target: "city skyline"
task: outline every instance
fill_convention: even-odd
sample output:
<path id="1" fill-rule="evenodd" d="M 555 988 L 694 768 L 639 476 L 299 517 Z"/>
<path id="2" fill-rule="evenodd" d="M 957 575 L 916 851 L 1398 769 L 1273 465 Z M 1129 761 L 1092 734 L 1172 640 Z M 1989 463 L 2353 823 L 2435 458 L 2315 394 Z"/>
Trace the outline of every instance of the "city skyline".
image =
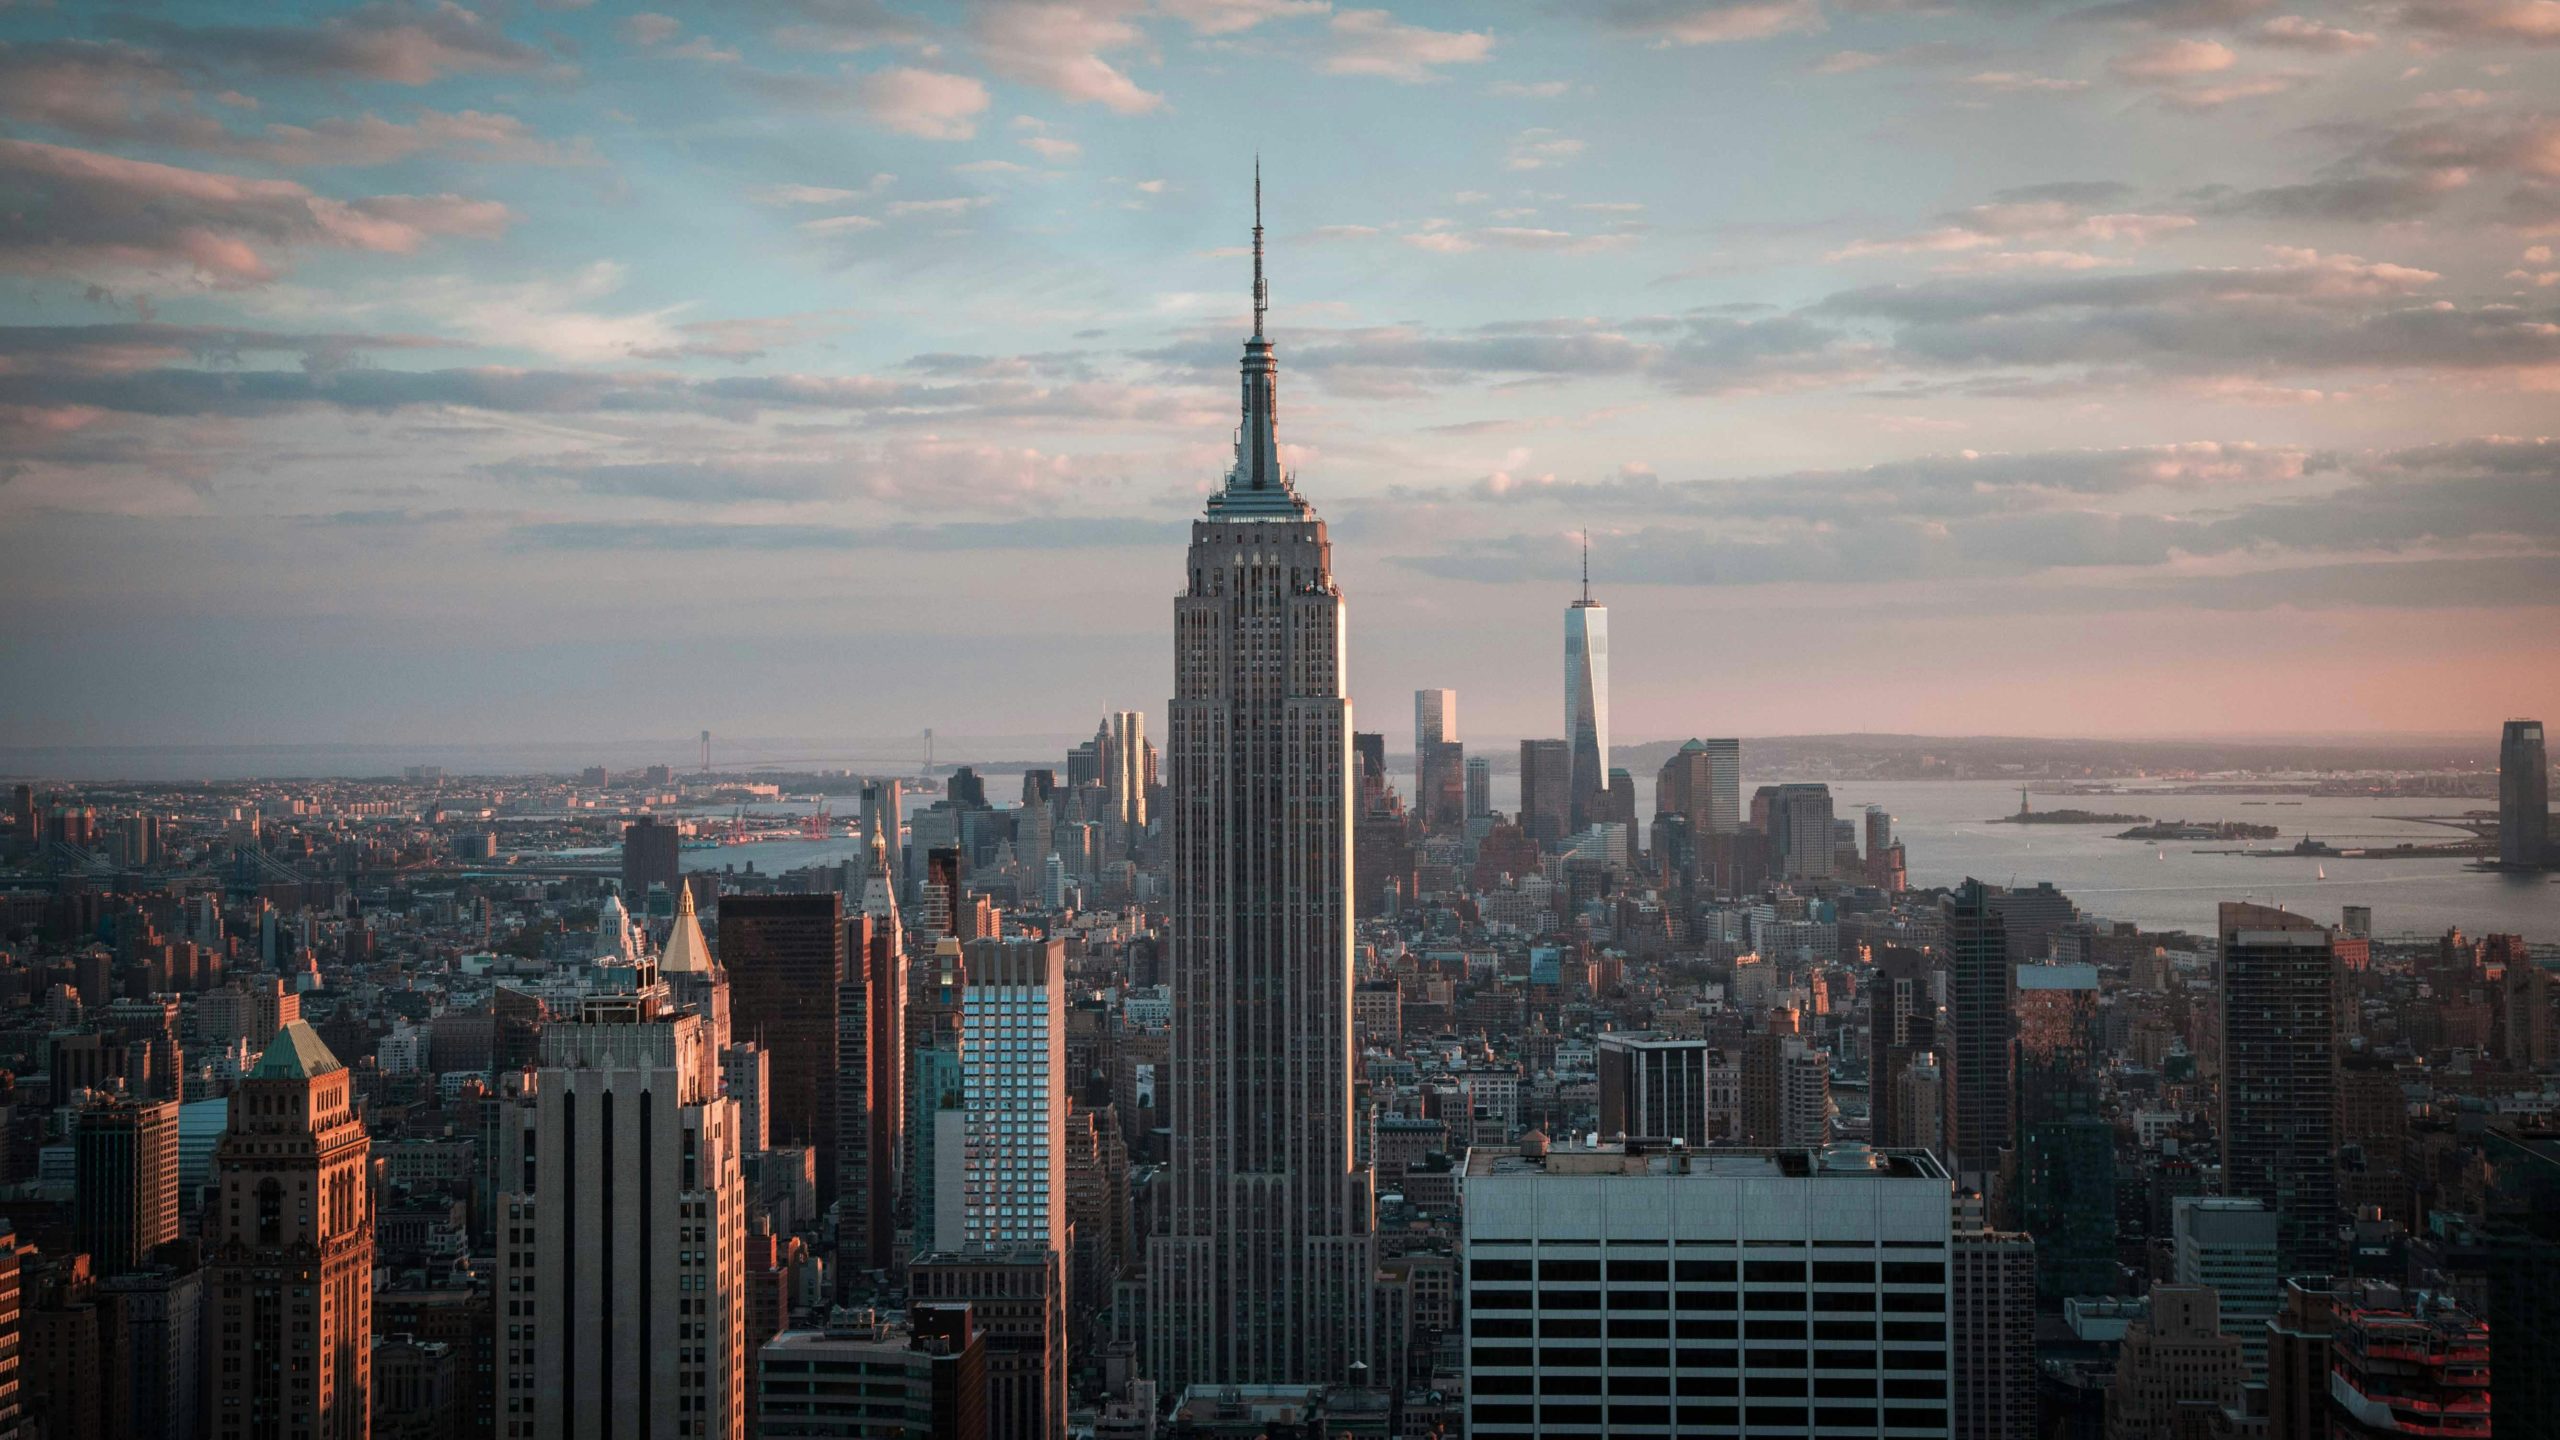
<path id="1" fill-rule="evenodd" d="M 703 21 L 603 5 L 586 11 L 23 12 L 3 29 L 0 170 L 38 204 L 0 233 L 0 266 L 21 278 L 0 310 L 0 528 L 14 536 L 0 744 L 524 743 L 677 731 L 882 733 L 932 724 L 962 694 L 989 730 L 1030 734 L 1161 691 L 1166 548 L 1214 465 L 1245 156 L 1263 151 L 1300 310 L 1290 464 L 1324 476 L 1346 583 L 1375 606 L 1348 690 L 1460 689 L 1477 735 L 1552 734 L 1553 696 L 1516 679 L 1518 650 L 1572 594 L 1577 530 L 1617 611 L 1616 727 L 1626 736 L 1883 730 L 2091 735 L 2297 732 L 2302 713 L 2270 698 L 2318 680 L 2327 727 L 2355 733 L 2475 731 L 2558 702 L 2548 401 L 2558 132 L 2532 105 L 2556 66 L 2489 8 L 2423 3 L 2396 14 L 2115 6 L 2031 19 L 1696 3 L 1521 12 L 1177 2 L 747 10 Z M 1952 671 L 1908 658 L 1995 624 L 2004 643 Z M 1783 670 L 1791 683 L 1720 688 L 1716 717 L 1696 716 L 1696 675 Z M 706 698 L 700 715 L 664 715 L 670 670 Z M 1703 137 L 1693 167 L 1660 165 L 1664 134 Z"/>

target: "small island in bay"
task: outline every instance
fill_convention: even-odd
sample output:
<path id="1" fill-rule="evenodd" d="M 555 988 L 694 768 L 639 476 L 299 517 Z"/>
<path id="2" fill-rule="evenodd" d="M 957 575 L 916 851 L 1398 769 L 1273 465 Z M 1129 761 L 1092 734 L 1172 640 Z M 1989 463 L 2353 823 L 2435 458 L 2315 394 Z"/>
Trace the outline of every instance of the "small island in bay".
<path id="1" fill-rule="evenodd" d="M 2041 825 L 2088 825 L 2111 824 L 2116 825 L 2149 823 L 2151 816 L 2070 809 L 2058 809 L 2040 812 L 2025 811 L 1995 818 L 1985 823 L 1999 823 Z"/>
<path id="2" fill-rule="evenodd" d="M 2181 819 L 2144 824 L 2120 833 L 2116 838 L 2141 841 L 2219 841 L 2274 838 L 2280 833 L 2277 826 L 2234 821 L 2191 822 Z"/>

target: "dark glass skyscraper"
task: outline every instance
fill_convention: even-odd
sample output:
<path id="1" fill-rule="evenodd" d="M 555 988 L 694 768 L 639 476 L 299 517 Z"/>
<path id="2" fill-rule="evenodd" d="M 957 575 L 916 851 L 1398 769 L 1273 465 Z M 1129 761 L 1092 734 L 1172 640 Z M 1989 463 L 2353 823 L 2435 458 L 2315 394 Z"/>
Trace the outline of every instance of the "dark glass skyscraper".
<path id="1" fill-rule="evenodd" d="M 1354 1161 L 1351 1118 L 1352 784 L 1343 600 L 1331 577 L 1328 532 L 1281 468 L 1276 429 L 1276 364 L 1263 326 L 1262 229 L 1255 226 L 1254 330 L 1242 356 L 1242 413 L 1233 466 L 1192 529 L 1185 589 L 1175 602 L 1175 694 L 1169 706 L 1170 957 L 1175 995 L 1169 1111 L 1172 1151 L 1163 1234 L 1149 1247 L 1149 1376 L 1172 1393 L 1193 1382 L 1329 1382 L 1369 1355 L 1369 1290 L 1374 1262 L 1372 1173 Z"/>
<path id="2" fill-rule="evenodd" d="M 1993 903 L 1993 888 L 1969 878 L 1947 900 L 1944 913 L 1949 1035 L 1941 1047 L 1948 1073 L 1945 1123 L 1949 1156 L 1960 1185 L 1988 1190 L 2002 1163 L 2002 1152 L 2014 1146 L 2015 1056 L 2014 1026 L 2015 978 L 2008 956 L 2003 918 Z"/>
<path id="3" fill-rule="evenodd" d="M 2500 754 L 2500 862 L 2506 866 L 2535 867 L 2548 863 L 2549 832 L 2548 770 L 2542 723 L 2537 720 L 2511 720 L 2505 723 Z"/>
<path id="4" fill-rule="evenodd" d="M 2325 1273 L 2335 1262 L 2338 1187 L 2335 1102 L 2337 1059 L 2334 1012 L 2338 987 L 2329 932 L 2305 917 L 2267 906 L 2227 901 L 2219 906 L 2221 1039 L 2218 1128 L 2223 1149 L 2222 1194 L 2258 1199 L 2278 1216 L 2279 1274 Z"/>
<path id="5" fill-rule="evenodd" d="M 820 1205 L 834 1200 L 840 1184 L 838 1103 L 839 1023 L 835 1001 L 848 969 L 842 897 L 833 891 L 813 894 L 730 895 L 718 903 L 718 952 L 729 979 L 732 1035 L 765 1045 L 770 1055 L 770 1091 L 766 1109 L 770 1144 L 778 1148 L 805 1146 L 814 1149 Z"/>

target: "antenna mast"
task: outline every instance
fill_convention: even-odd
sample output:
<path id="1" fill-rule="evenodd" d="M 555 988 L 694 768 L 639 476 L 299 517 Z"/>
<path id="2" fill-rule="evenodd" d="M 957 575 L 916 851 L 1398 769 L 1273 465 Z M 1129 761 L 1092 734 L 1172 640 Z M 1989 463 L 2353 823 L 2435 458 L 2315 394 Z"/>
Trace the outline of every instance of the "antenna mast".
<path id="1" fill-rule="evenodd" d="M 1262 222 L 1261 185 L 1258 153 L 1255 158 L 1254 179 L 1253 277 L 1254 338 L 1263 338 L 1267 298 L 1267 287 L 1264 275 L 1264 228 Z"/>

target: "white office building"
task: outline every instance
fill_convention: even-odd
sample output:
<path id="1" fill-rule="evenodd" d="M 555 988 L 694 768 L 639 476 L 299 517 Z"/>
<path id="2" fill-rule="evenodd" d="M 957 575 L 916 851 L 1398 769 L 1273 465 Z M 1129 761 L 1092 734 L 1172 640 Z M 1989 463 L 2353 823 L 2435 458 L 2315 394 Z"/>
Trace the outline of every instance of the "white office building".
<path id="1" fill-rule="evenodd" d="M 1950 1430 L 1949 1177 L 1933 1155 L 1846 1143 L 1818 1149 L 1712 1149 L 1626 1144 L 1541 1148 L 1534 1139 L 1517 1150 L 1474 1149 L 1461 1184 L 1465 1227 L 1468 1429 L 1471 1436 L 1784 1436 L 1945 1437 Z"/>

